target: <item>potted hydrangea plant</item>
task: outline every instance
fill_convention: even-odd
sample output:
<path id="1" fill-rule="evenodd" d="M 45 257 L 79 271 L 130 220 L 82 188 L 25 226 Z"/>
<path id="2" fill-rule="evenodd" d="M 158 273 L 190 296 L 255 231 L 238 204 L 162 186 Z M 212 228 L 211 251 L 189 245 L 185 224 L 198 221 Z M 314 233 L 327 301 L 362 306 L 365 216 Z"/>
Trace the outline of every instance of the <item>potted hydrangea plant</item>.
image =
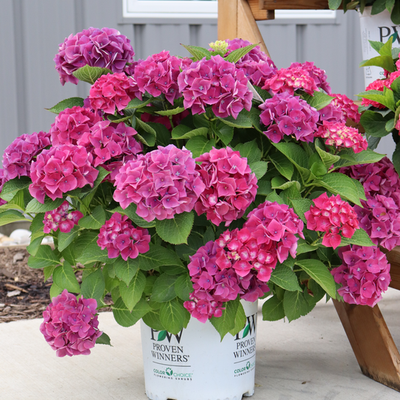
<path id="1" fill-rule="evenodd" d="M 390 0 L 358 0 L 354 1 L 348 0 L 329 0 L 329 7 L 334 10 L 338 9 L 341 5 L 345 12 L 352 9 L 359 10 L 361 34 L 361 47 L 364 60 L 372 59 L 376 54 L 375 48 L 371 46 L 370 41 L 385 43 L 393 35 L 395 47 L 400 48 L 400 41 L 398 38 L 398 25 L 400 25 L 400 1 Z M 377 79 L 384 78 L 383 71 L 372 63 L 363 62 L 364 70 L 365 86 L 367 86 Z"/>
<path id="2" fill-rule="evenodd" d="M 390 20 L 396 25 L 400 25 L 400 3 L 396 0 L 328 0 L 329 8 L 335 10 L 336 10 L 340 7 L 342 7 L 344 11 L 359 9 L 360 13 L 363 14 L 365 10 L 372 15 L 376 15 L 387 11 L 390 15 Z"/>
<path id="3" fill-rule="evenodd" d="M 364 228 L 360 220 L 363 202 L 369 201 L 355 167 L 364 163 L 376 173 L 383 157 L 367 147 L 367 140 L 345 121 L 360 121 L 356 104 L 344 95 L 332 94 L 325 72 L 310 62 L 293 64 L 280 70 L 257 46 L 240 39 L 211 43 L 209 49 L 185 45 L 190 57 L 180 58 L 163 51 L 136 62 L 129 40 L 114 29 L 89 28 L 65 39 L 54 59 L 61 83 L 87 81 L 91 86 L 88 98 L 65 98 L 49 110 L 57 115 L 48 131 L 21 135 L 6 150 L 3 157 L 0 224 L 24 219 L 31 222 L 30 267 L 44 269 L 45 279 L 52 278 L 51 303 L 45 312 L 41 331 L 58 356 L 89 354 L 95 343 L 110 343 L 98 323 L 97 310 L 111 305 L 115 319 L 121 326 L 130 326 L 141 320 L 144 336 L 153 342 L 151 358 L 163 357 L 177 366 L 192 359 L 175 345 L 175 352 L 163 341 L 182 341 L 191 328 L 199 336 L 202 328 L 209 325 L 217 340 L 205 333 L 194 347 L 213 345 L 216 353 L 227 342 L 227 355 L 216 355 L 216 360 L 231 362 L 231 366 L 217 369 L 206 376 L 186 369 L 182 391 L 175 392 L 177 368 L 152 369 L 145 386 L 150 398 L 161 396 L 190 399 L 200 390 L 222 390 L 225 397 L 236 398 L 254 391 L 254 359 L 232 369 L 232 343 L 239 341 L 246 348 L 243 354 L 254 358 L 257 299 L 263 299 L 263 320 L 294 319 L 309 313 L 324 296 L 372 306 L 378 302 L 390 281 L 389 264 L 376 243 L 378 227 Z M 389 167 L 375 174 L 382 177 L 389 174 Z M 45 237 L 52 237 L 53 245 L 42 244 Z M 167 382 L 167 390 L 159 382 Z"/>

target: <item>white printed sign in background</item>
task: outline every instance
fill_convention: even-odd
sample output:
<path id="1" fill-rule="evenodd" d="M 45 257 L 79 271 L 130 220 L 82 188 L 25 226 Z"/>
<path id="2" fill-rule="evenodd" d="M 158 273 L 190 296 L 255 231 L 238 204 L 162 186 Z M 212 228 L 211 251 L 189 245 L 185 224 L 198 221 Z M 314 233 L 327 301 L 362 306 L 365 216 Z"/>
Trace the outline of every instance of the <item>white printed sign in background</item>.
<path id="1" fill-rule="evenodd" d="M 363 58 L 365 61 L 379 55 L 370 45 L 369 40 L 381 42 L 385 44 L 391 35 L 397 32 L 400 34 L 400 26 L 394 25 L 390 18 L 390 13 L 386 10 L 376 15 L 371 15 L 371 7 L 366 7 L 364 11 L 360 16 L 361 37 Z M 385 78 L 383 69 L 378 67 L 364 67 L 365 87 L 377 79 L 381 79 Z M 398 36 L 393 42 L 393 47 L 400 47 L 400 37 Z"/>

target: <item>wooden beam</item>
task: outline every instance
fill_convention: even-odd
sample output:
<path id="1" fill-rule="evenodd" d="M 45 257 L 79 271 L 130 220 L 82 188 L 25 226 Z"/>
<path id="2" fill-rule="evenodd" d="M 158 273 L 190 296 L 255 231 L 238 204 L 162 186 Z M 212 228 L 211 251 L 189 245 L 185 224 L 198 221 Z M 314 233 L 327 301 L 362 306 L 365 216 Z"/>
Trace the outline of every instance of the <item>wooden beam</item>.
<path id="1" fill-rule="evenodd" d="M 247 0 L 250 6 L 253 16 L 256 21 L 261 20 L 274 19 L 274 10 L 263 10 L 262 8 L 263 4 L 263 0 Z"/>
<path id="2" fill-rule="evenodd" d="M 334 300 L 335 307 L 349 340 L 360 367 L 363 374 L 381 383 L 400 392 L 400 356 L 398 351 L 378 306 L 375 307 L 352 305 Z"/>
<path id="3" fill-rule="evenodd" d="M 329 9 L 328 0 L 262 0 L 262 5 L 261 9 L 267 10 L 288 9 Z"/>
<path id="4" fill-rule="evenodd" d="M 250 41 L 251 43 L 260 45 L 261 50 L 270 56 L 268 51 L 253 15 L 249 3 L 245 0 L 218 0 L 218 39 L 221 40 L 239 38 Z"/>

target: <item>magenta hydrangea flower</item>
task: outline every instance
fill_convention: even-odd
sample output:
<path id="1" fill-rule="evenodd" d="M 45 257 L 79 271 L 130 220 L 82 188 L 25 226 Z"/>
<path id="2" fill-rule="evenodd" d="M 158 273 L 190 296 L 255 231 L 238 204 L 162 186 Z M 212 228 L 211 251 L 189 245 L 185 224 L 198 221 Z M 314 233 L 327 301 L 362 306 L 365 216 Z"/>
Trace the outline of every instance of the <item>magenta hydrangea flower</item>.
<path id="1" fill-rule="evenodd" d="M 361 228 L 365 230 L 374 243 L 390 251 L 395 247 L 400 245 L 400 209 L 392 198 L 379 195 L 367 196 L 367 201 L 361 200 L 362 207 L 355 205 L 354 209 L 357 214 Z"/>
<path id="2" fill-rule="evenodd" d="M 89 95 L 90 106 L 96 111 L 101 110 L 108 114 L 114 114 L 115 110 L 122 111 L 135 96 L 135 88 L 136 84 L 134 80 L 123 73 L 117 73 L 113 74 L 109 74 L 103 75 L 99 78 L 96 81 L 91 87 Z"/>
<path id="3" fill-rule="evenodd" d="M 80 32 L 75 35 L 71 35 L 67 38 L 59 45 L 59 49 L 54 59 L 56 65 L 55 67 L 60 76 L 60 81 L 63 86 L 67 82 L 78 83 L 78 79 L 73 76 L 73 72 L 86 65 L 96 67 L 107 68 L 116 73 L 123 72 L 127 64 L 133 62 L 134 52 L 129 40 L 126 36 L 122 35 L 115 29 L 105 28 L 100 29 L 91 27 Z"/>
<path id="4" fill-rule="evenodd" d="M 213 149 L 209 152 L 203 154 L 196 159 L 197 164 L 196 169 L 199 172 L 205 187 L 195 205 L 195 210 L 199 216 L 204 213 L 209 221 L 218 226 L 223 221 L 227 227 L 234 220 L 241 218 L 249 205 L 254 201 L 257 191 L 257 178 L 248 165 L 246 158 L 241 157 L 239 151 L 235 151 L 228 147 L 219 149 Z"/>
<path id="5" fill-rule="evenodd" d="M 90 128 L 94 126 L 98 122 L 103 119 L 96 113 L 95 113 L 88 108 L 76 106 L 61 111 L 55 119 L 55 121 L 51 126 L 50 132 L 52 145 L 55 146 L 62 144 L 66 144 L 81 145 L 85 146 L 89 144 L 89 138 Z"/>
<path id="6" fill-rule="evenodd" d="M 275 243 L 277 257 L 280 263 L 286 260 L 289 254 L 294 258 L 296 257 L 297 242 L 298 238 L 294 235 L 298 235 L 304 239 L 303 230 L 304 226 L 303 222 L 293 210 L 284 204 L 281 205 L 276 202 L 265 201 L 247 215 L 248 219 L 243 226 L 251 232 L 251 236 L 256 239 L 258 244 L 270 241 L 276 242 Z"/>
<path id="7" fill-rule="evenodd" d="M 305 212 L 305 217 L 307 221 L 307 229 L 325 233 L 322 244 L 327 247 L 332 247 L 335 249 L 341 244 L 341 235 L 346 238 L 350 238 L 354 235 L 355 230 L 359 228 L 359 224 L 357 216 L 353 208 L 347 202 L 342 200 L 339 195 L 329 197 L 325 192 L 313 201 L 315 205 L 310 207 L 309 211 Z"/>
<path id="8" fill-rule="evenodd" d="M 102 250 L 107 249 L 109 258 L 116 258 L 120 255 L 126 262 L 128 258 L 134 259 L 138 257 L 139 253 L 143 254 L 149 251 L 149 245 L 151 237 L 147 229 L 138 227 L 134 227 L 132 223 L 127 216 L 116 212 L 112 216 L 100 229 L 97 243 Z"/>
<path id="9" fill-rule="evenodd" d="M 360 227 L 364 229 L 369 235 L 374 243 L 383 247 L 391 251 L 395 246 L 400 245 L 400 234 L 399 230 L 400 214 L 400 179 L 391 161 L 386 157 L 375 163 L 358 165 L 342 168 L 339 171 L 359 181 L 363 186 L 366 196 L 367 201 L 361 200 L 362 207 L 356 206 L 354 208 L 358 216 L 360 223 Z"/>
<path id="10" fill-rule="evenodd" d="M 339 108 L 340 108 L 345 118 L 346 118 L 350 119 L 356 123 L 360 123 L 361 114 L 359 113 L 357 104 L 352 100 L 345 95 L 343 94 L 331 94 L 332 97 L 334 97 L 332 103 Z"/>
<path id="11" fill-rule="evenodd" d="M 313 62 L 307 62 L 301 63 L 295 62 L 290 65 L 289 69 L 294 68 L 300 68 L 308 72 L 308 73 L 314 81 L 317 87 L 323 89 L 327 94 L 331 94 L 331 90 L 330 85 L 327 81 L 327 75 L 325 71 L 315 66 Z"/>
<path id="12" fill-rule="evenodd" d="M 249 111 L 252 105 L 252 93 L 247 86 L 248 81 L 243 71 L 236 68 L 234 64 L 224 60 L 220 55 L 212 56 L 210 60 L 203 59 L 195 62 L 185 68 L 178 77 L 179 91 L 183 93 L 185 109 L 191 108 L 192 114 L 200 114 L 205 112 L 205 106 L 210 105 L 215 115 L 222 118 L 232 116 L 236 119 L 240 111 L 244 108 Z"/>
<path id="13" fill-rule="evenodd" d="M 318 111 L 319 117 L 318 124 L 320 125 L 324 123 L 324 121 L 331 123 L 340 123 L 345 124 L 347 119 L 344 113 L 340 107 L 333 101 L 331 103 L 319 110 Z"/>
<path id="14" fill-rule="evenodd" d="M 135 94 L 140 99 L 142 99 L 142 95 L 146 92 L 152 96 L 157 97 L 164 93 L 166 99 L 173 105 L 174 104 L 174 100 L 182 96 L 179 90 L 177 80 L 181 70 L 188 66 L 193 62 L 187 58 L 182 59 L 170 55 L 169 51 L 162 51 L 162 52 L 149 56 L 148 58 L 137 65 L 134 71 L 134 78 L 137 84 Z"/>
<path id="15" fill-rule="evenodd" d="M 249 259 L 245 254 L 250 254 L 253 258 L 258 251 L 247 248 L 248 244 L 243 245 L 238 251 L 233 250 L 236 246 L 238 239 L 246 240 L 249 234 L 243 235 L 240 234 L 238 229 L 232 232 L 227 231 L 221 235 L 217 241 L 211 241 L 199 248 L 193 256 L 190 256 L 190 261 L 188 267 L 192 282 L 194 291 L 190 294 L 190 300 L 184 302 L 184 307 L 190 312 L 191 316 L 204 323 L 212 317 L 220 317 L 224 308 L 223 303 L 230 300 L 234 300 L 239 294 L 242 299 L 253 302 L 265 294 L 269 289 L 267 285 L 257 277 L 257 270 L 253 269 L 244 274 L 239 261 L 235 264 L 238 270 L 223 262 L 221 267 L 217 260 L 225 256 L 228 261 L 233 263 L 233 257 L 239 260 L 239 252 L 243 259 Z M 224 250 L 225 245 L 232 247 L 232 251 L 228 249 Z M 264 254 L 259 255 L 264 260 Z"/>
<path id="16" fill-rule="evenodd" d="M 62 145 L 42 151 L 37 157 L 36 161 L 32 163 L 30 175 L 32 183 L 29 187 L 30 194 L 40 202 L 44 204 L 45 194 L 53 200 L 57 198 L 62 198 L 64 193 L 67 193 L 77 188 L 81 188 L 88 184 L 92 186 L 99 172 L 92 166 L 93 160 L 93 156 L 87 152 L 84 146 Z"/>
<path id="17" fill-rule="evenodd" d="M 137 214 L 148 221 L 170 219 L 176 214 L 191 211 L 205 186 L 196 167 L 195 160 L 191 157 L 191 152 L 185 149 L 180 149 L 173 145 L 169 145 L 165 147 L 160 146 L 156 149 L 143 155 L 139 154 L 136 160 L 128 161 L 119 171 L 115 178 L 115 187 L 114 198 L 124 209 L 132 203 L 137 204 Z"/>
<path id="18" fill-rule="evenodd" d="M 50 233 L 53 229 L 54 233 L 59 228 L 61 232 L 66 233 L 70 232 L 83 216 L 83 214 L 79 211 L 73 211 L 69 212 L 69 203 L 66 201 L 62 203 L 63 204 L 54 210 L 45 213 L 43 222 L 45 227 L 43 229 L 44 233 Z"/>
<path id="19" fill-rule="evenodd" d="M 339 255 L 342 260 L 342 265 L 332 270 L 331 272 L 336 282 L 342 285 L 338 290 L 338 294 L 342 296 L 344 301 L 350 304 L 365 305 L 373 307 L 377 304 L 382 297 L 382 293 L 388 289 L 391 280 L 390 273 L 390 265 L 387 260 L 386 255 L 375 246 L 365 247 L 353 245 L 354 246 L 346 246 L 339 249 Z"/>
<path id="20" fill-rule="evenodd" d="M 285 92 L 276 95 L 269 99 L 259 106 L 262 111 L 260 115 L 260 121 L 268 128 L 263 132 L 272 142 L 277 143 L 281 141 L 285 135 L 290 136 L 294 135 L 297 140 L 311 142 L 314 140 L 314 132 L 317 128 L 318 116 L 318 112 L 304 100 L 297 96 Z"/>
<path id="21" fill-rule="evenodd" d="M 43 149 L 50 145 L 50 135 L 46 132 L 41 131 L 37 133 L 35 132 L 31 134 L 24 134 L 15 139 L 6 149 L 3 155 L 3 159 L 4 177 L 8 180 L 23 176 L 29 176 L 30 174 L 31 165 L 37 155 L 42 152 Z"/>
<path id="22" fill-rule="evenodd" d="M 323 123 L 318 129 L 315 133 L 315 137 L 320 137 L 326 139 L 325 141 L 326 145 L 334 146 L 338 148 L 353 148 L 354 153 L 358 153 L 368 148 L 368 143 L 364 136 L 358 132 L 359 131 L 355 128 L 347 126 L 343 123 L 339 123 L 323 121 Z"/>
<path id="23" fill-rule="evenodd" d="M 122 166 L 126 161 L 137 158 L 135 156 L 143 151 L 143 146 L 140 142 L 136 141 L 134 137 L 137 133 L 136 130 L 126 125 L 122 122 L 117 125 L 114 124 L 109 121 L 100 121 L 93 126 L 90 130 L 89 140 L 91 145 L 86 147 L 93 155 L 94 160 L 92 164 L 96 167 L 100 165 L 108 170 L 112 170 L 115 171 L 118 166 Z"/>
<path id="24" fill-rule="evenodd" d="M 256 46 L 240 59 L 237 63 L 254 62 L 258 62 L 263 61 L 270 62 L 271 66 L 275 66 L 271 59 L 261 50 L 260 46 Z M 224 40 L 228 43 L 227 53 L 224 55 L 226 56 L 235 50 L 251 45 L 252 43 L 246 40 L 238 38 L 233 39 L 228 39 Z"/>
<path id="25" fill-rule="evenodd" d="M 53 350 L 55 350 L 58 357 L 78 355 L 90 355 L 90 349 L 94 347 L 97 339 L 102 333 L 98 328 L 99 322 L 96 313 L 97 303 L 95 299 L 86 299 L 82 297 L 77 298 L 65 289 L 61 294 L 53 298 L 51 302 L 43 313 L 44 320 L 40 326 L 40 330 Z"/>
<path id="26" fill-rule="evenodd" d="M 259 86 L 263 86 L 266 80 L 273 76 L 276 72 L 277 68 L 271 59 L 265 53 L 261 51 L 260 46 L 257 46 L 248 53 L 242 57 L 239 61 L 235 63 L 236 67 L 244 72 L 249 81 L 254 85 Z M 247 46 L 252 44 L 249 41 L 241 39 L 233 39 L 231 40 L 227 39 L 228 47 L 228 52 L 224 55 L 226 56 L 233 51 Z"/>
<path id="27" fill-rule="evenodd" d="M 359 181 L 363 186 L 367 199 L 370 197 L 374 197 L 377 195 L 382 195 L 393 199 L 399 208 L 400 206 L 400 179 L 392 163 L 389 158 L 385 157 L 379 161 L 374 163 L 357 165 L 342 168 L 338 171 L 343 173 Z"/>
<path id="28" fill-rule="evenodd" d="M 280 93 L 287 92 L 293 96 L 295 92 L 298 89 L 304 90 L 307 94 L 313 95 L 318 88 L 313 78 L 309 73 L 309 72 L 301 67 L 292 67 L 285 69 L 279 69 L 271 78 L 266 80 L 264 85 L 262 89 L 268 90 L 275 94 Z"/>

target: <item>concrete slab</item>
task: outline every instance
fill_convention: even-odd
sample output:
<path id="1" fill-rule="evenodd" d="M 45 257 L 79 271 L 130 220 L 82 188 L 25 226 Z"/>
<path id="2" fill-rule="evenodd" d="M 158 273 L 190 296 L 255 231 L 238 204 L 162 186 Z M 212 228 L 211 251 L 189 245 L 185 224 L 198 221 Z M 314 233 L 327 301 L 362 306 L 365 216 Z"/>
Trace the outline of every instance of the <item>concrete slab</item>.
<path id="1" fill-rule="evenodd" d="M 91 399 L 146 400 L 144 385 L 139 325 L 129 328 L 123 328 L 116 324 L 111 313 L 101 313 L 100 326 L 112 339 L 113 347 L 97 345 L 91 355 L 68 358 L 57 358 L 38 330 L 41 320 L 30 320 L 0 324 L 0 400 L 86 400 Z M 342 327 L 331 302 L 320 304 L 309 315 L 291 323 L 281 321 L 265 322 L 259 321 L 257 343 L 256 389 L 252 400 L 321 400 L 350 400 L 354 399 L 373 400 L 396 400 L 400 398 L 399 393 L 362 375 Z M 400 346 L 400 291 L 389 290 L 380 306 L 394 339 Z"/>

